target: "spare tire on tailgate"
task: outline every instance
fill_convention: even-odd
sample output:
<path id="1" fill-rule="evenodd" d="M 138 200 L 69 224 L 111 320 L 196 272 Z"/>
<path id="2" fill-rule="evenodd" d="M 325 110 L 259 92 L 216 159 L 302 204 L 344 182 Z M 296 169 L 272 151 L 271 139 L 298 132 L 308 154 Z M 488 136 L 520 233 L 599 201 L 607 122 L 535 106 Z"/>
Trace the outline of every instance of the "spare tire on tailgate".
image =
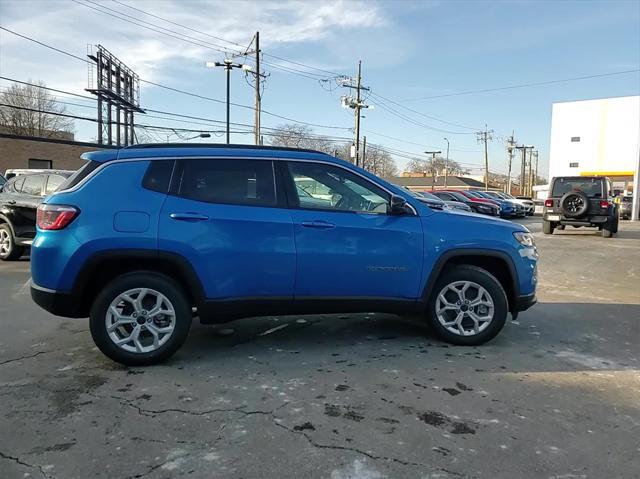
<path id="1" fill-rule="evenodd" d="M 564 215 L 568 218 L 576 218 L 584 215 L 588 212 L 590 204 L 588 196 L 584 193 L 580 191 L 570 191 L 563 195 L 560 201 L 560 207 Z"/>

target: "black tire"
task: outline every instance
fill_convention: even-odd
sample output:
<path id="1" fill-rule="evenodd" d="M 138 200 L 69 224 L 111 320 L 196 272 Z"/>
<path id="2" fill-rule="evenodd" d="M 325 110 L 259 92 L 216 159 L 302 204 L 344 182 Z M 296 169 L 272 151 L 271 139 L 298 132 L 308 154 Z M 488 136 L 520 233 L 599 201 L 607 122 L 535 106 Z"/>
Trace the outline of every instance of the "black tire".
<path id="1" fill-rule="evenodd" d="M 548 235 L 553 234 L 553 232 L 555 228 L 555 224 L 551 221 L 543 220 L 543 233 Z"/>
<path id="2" fill-rule="evenodd" d="M 426 315 L 428 324 L 438 337 L 450 343 L 458 345 L 471 346 L 479 345 L 487 342 L 494 338 L 502 329 L 506 321 L 509 309 L 507 296 L 500 282 L 486 270 L 475 266 L 467 265 L 459 265 L 446 269 L 438 280 L 431 294 Z M 452 332 L 441 323 L 436 314 L 436 305 L 438 297 L 445 287 L 458 281 L 467 281 L 475 283 L 485 289 L 493 302 L 494 306 L 493 318 L 484 329 L 477 334 L 466 336 Z"/>
<path id="3" fill-rule="evenodd" d="M 156 364 L 165 360 L 175 353 L 182 345 L 186 339 L 192 322 L 192 306 L 182 288 L 173 280 L 161 274 L 153 272 L 141 271 L 126 274 L 116 278 L 103 288 L 94 301 L 90 313 L 90 332 L 95 343 L 106 356 L 119 363 L 129 366 L 142 366 Z M 149 352 L 130 352 L 115 344 L 107 332 L 106 318 L 107 312 L 111 304 L 120 294 L 136 288 L 147 288 L 160 293 L 168 299 L 175 312 L 175 322 L 173 331 L 164 344 Z"/>
<path id="4" fill-rule="evenodd" d="M 578 218 L 587 214 L 590 207 L 589 197 L 584 193 L 580 191 L 569 191 L 563 195 L 559 202 L 561 210 L 565 217 L 570 218 Z"/>
<path id="5" fill-rule="evenodd" d="M 15 240 L 12 229 L 8 224 L 4 223 L 0 225 L 0 242 L 5 242 L 0 248 L 0 260 L 5 261 L 14 261 L 20 259 L 23 255 L 25 251 L 25 248 L 15 244 Z"/>

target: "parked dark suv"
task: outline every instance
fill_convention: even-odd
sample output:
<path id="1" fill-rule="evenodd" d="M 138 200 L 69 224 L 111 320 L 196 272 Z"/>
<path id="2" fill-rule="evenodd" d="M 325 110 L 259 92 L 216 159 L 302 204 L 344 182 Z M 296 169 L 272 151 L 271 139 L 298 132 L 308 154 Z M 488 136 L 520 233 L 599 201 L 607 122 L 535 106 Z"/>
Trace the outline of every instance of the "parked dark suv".
<path id="1" fill-rule="evenodd" d="M 60 170 L 51 170 L 51 172 L 16 176 L 9 180 L 0 187 L 0 260 L 15 260 L 20 258 L 27 247 L 31 246 L 36 233 L 36 216 L 37 208 L 45 196 L 52 193 L 65 182 L 72 172 Z"/>
<path id="2" fill-rule="evenodd" d="M 543 216 L 543 233 L 552 234 L 556 228 L 563 230 L 565 226 L 582 227 L 598 227 L 602 232 L 604 237 L 611 237 L 618 229 L 618 216 L 617 207 L 610 195 L 612 190 L 610 180 L 605 177 L 556 177 L 551 181 L 549 197 L 545 201 Z"/>

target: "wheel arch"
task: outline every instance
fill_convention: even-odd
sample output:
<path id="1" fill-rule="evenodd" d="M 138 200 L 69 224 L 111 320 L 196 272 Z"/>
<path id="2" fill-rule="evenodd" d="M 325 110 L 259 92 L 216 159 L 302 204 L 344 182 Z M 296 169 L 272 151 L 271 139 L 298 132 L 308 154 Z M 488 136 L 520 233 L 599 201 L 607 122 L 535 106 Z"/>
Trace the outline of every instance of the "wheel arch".
<path id="1" fill-rule="evenodd" d="M 509 311 L 513 311 L 516 299 L 520 293 L 517 271 L 511 258 L 507 253 L 496 250 L 474 249 L 455 249 L 444 252 L 437 260 L 425 285 L 422 297 L 424 302 L 427 303 L 431 293 L 439 277 L 450 267 L 456 265 L 469 265 L 476 266 L 485 270 L 492 274 L 500 282 L 506 293 L 509 304 Z"/>
<path id="2" fill-rule="evenodd" d="M 72 289 L 72 296 L 78 299 L 81 313 L 87 315 L 95 298 L 102 287 L 115 278 L 124 274 L 139 271 L 157 272 L 177 281 L 183 288 L 191 304 L 197 307 L 203 304 L 205 296 L 203 287 L 195 271 L 186 259 L 178 254 L 151 250 L 119 250 L 100 252 L 92 255 L 84 264 L 77 276 Z"/>

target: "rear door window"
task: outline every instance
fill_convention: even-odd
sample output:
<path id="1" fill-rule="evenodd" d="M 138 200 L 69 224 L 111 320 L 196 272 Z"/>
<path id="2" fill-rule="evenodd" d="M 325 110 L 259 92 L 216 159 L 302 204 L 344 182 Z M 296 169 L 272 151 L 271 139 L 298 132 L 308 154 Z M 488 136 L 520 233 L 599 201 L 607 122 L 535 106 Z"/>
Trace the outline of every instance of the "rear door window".
<path id="1" fill-rule="evenodd" d="M 177 185 L 172 190 L 176 195 L 190 199 L 210 203 L 262 206 L 276 206 L 275 180 L 272 160 L 226 159 L 209 159 L 187 160 L 178 160 L 178 171 L 176 175 Z"/>
<path id="2" fill-rule="evenodd" d="M 23 186 L 22 187 L 22 193 L 27 195 L 34 196 L 41 196 L 44 184 L 45 176 L 43 175 L 30 175 L 25 177 Z"/>
<path id="3" fill-rule="evenodd" d="M 60 175 L 49 175 L 47 181 L 46 189 L 45 190 L 45 194 L 48 195 L 56 191 L 66 180 L 66 178 Z"/>

